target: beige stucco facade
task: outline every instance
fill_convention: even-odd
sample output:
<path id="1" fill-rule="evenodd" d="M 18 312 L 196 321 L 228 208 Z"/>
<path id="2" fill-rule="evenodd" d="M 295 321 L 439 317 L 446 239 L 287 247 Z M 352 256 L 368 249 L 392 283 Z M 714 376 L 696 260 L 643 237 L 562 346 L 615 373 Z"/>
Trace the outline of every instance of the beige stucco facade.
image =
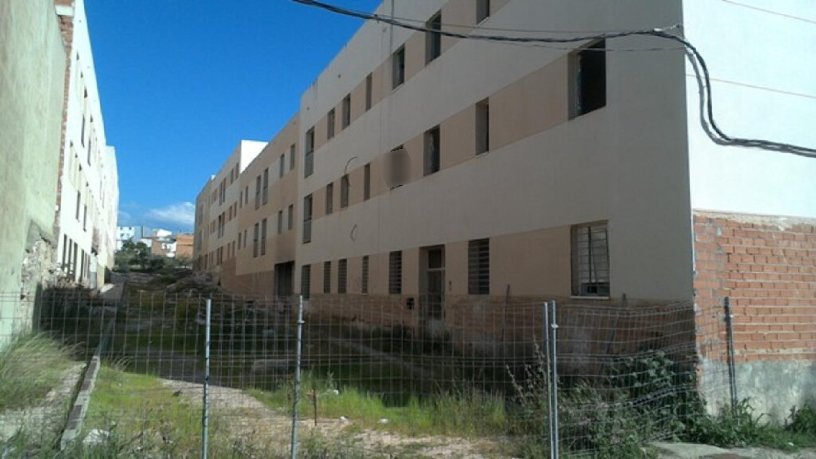
<path id="1" fill-rule="evenodd" d="M 719 330 L 710 332 L 705 318 L 719 317 L 724 296 L 745 294 L 732 279 L 765 278 L 750 270 L 771 258 L 741 265 L 730 259 L 712 269 L 710 260 L 751 239 L 716 241 L 728 249 L 713 249 L 708 221 L 699 221 L 708 210 L 726 215 L 715 224 L 753 232 L 728 223 L 730 214 L 763 215 L 763 228 L 787 227 L 790 218 L 816 219 L 816 161 L 774 151 L 722 145 L 709 140 L 700 124 L 700 97 L 692 66 L 677 43 L 646 36 L 535 46 L 442 37 L 438 44 L 424 33 L 368 21 L 302 95 L 298 113 L 276 138 L 285 145 L 268 147 L 239 179 L 250 195 L 249 206 L 239 207 L 237 231 L 226 236 L 244 244 L 223 266 L 201 265 L 213 248 L 196 251 L 199 267 L 221 275 L 226 288 L 239 293 L 282 294 L 290 291 L 275 288 L 278 271 L 293 277 L 294 291 L 306 295 L 309 312 L 338 315 L 379 325 L 417 327 L 428 333 L 478 333 L 487 344 L 500 333 L 489 312 L 503 304 L 561 299 L 588 304 L 693 304 L 698 330 L 685 330 L 685 341 L 696 333 L 701 369 L 722 364 L 706 354 L 702 341 L 721 343 Z M 442 24 L 456 24 L 456 31 L 490 35 L 522 30 L 647 30 L 681 24 L 683 32 L 707 57 L 712 76 L 714 111 L 724 130 L 740 135 L 813 146 L 814 132 L 805 120 L 813 119 L 815 84 L 801 72 L 785 72 L 786 62 L 806 62 L 808 47 L 814 32 L 794 17 L 815 17 L 811 6 L 786 6 L 760 1 L 761 9 L 723 3 L 630 1 L 602 7 L 586 1 L 491 0 L 489 16 L 477 24 L 475 2 L 467 0 L 431 0 L 420 2 L 384 2 L 375 13 L 425 21 L 440 13 Z M 269 203 L 253 206 L 254 187 L 264 170 L 276 171 L 275 161 L 288 145 L 296 145 L 296 170 L 269 184 Z M 265 219 L 276 230 L 277 212 L 295 205 L 292 230 L 285 222 L 283 234 L 268 230 L 265 254 L 254 252 L 254 226 Z M 811 318 L 814 305 L 808 290 L 794 290 L 793 296 L 780 301 Z M 768 45 L 741 47 L 745 34 L 774 29 Z M 814 282 L 816 273 L 801 274 L 799 257 L 778 262 L 791 267 L 793 282 Z M 814 368 L 809 354 L 779 346 L 798 365 Z M 196 228 L 211 227 L 216 215 L 203 208 Z M 783 123 L 768 122 L 756 106 L 768 106 Z M 746 309 L 744 320 L 763 319 L 763 308 Z M 795 229 L 794 245 L 808 240 L 808 230 Z M 394 163 L 403 163 L 401 183 L 393 183 Z M 371 318 L 367 306 L 376 305 L 381 316 Z M 789 381 L 801 394 L 808 383 Z M 750 307 L 766 300 L 739 299 Z M 760 364 L 744 370 L 753 375 Z"/>

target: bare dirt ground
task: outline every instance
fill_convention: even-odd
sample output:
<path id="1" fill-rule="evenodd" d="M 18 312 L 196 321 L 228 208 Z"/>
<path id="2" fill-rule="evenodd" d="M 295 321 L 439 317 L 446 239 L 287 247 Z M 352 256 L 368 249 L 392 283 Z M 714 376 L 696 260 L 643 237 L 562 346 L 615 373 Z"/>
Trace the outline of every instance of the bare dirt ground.
<path id="1" fill-rule="evenodd" d="M 339 441 L 364 451 L 367 457 L 483 458 L 502 457 L 498 452 L 501 448 L 499 442 L 483 439 L 475 440 L 442 436 L 425 436 L 409 437 L 383 431 L 363 429 L 352 420 L 330 419 L 319 419 L 316 426 L 313 419 L 299 421 L 299 435 L 302 440 L 316 434 L 331 441 Z M 210 386 L 210 399 L 213 416 L 221 421 L 220 426 L 230 439 L 239 441 L 250 450 L 287 453 L 291 432 L 291 419 L 287 414 L 272 410 L 253 397 L 237 389 L 215 386 Z M 202 385 L 170 380 L 163 380 L 163 384 L 172 390 L 177 391 L 190 402 L 200 406 L 202 398 Z"/>

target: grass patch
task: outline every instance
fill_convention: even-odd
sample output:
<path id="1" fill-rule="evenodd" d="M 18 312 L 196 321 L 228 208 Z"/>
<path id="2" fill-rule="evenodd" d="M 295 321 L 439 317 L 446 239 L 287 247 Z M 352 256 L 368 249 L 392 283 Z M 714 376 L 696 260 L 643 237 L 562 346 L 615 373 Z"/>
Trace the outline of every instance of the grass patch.
<path id="1" fill-rule="evenodd" d="M 146 450 L 157 449 L 166 454 L 179 455 L 198 450 L 200 446 L 200 431 L 201 421 L 200 408 L 194 407 L 155 378 L 150 376 L 126 373 L 113 368 L 102 366 L 90 404 L 84 430 L 86 434 L 93 429 L 108 432 L 109 436 L 104 443 L 112 443 L 122 446 L 133 445 Z"/>
<path id="2" fill-rule="evenodd" d="M 405 402 L 396 404 L 377 393 L 366 391 L 350 385 L 336 385 L 331 378 L 321 378 L 310 372 L 305 372 L 303 378 L 299 414 L 302 419 L 326 418 L 335 419 L 344 416 L 362 427 L 411 435 L 451 435 L 469 437 L 479 435 L 498 435 L 506 432 L 506 414 L 502 397 L 470 388 L 451 389 L 426 398 L 408 397 Z M 293 384 L 287 384 L 270 391 L 253 389 L 248 392 L 269 407 L 279 411 L 291 412 L 293 397 Z"/>
<path id="3" fill-rule="evenodd" d="M 16 337 L 7 347 L 0 352 L 0 411 L 23 408 L 33 406 L 42 401 L 47 393 L 59 383 L 63 374 L 70 364 L 69 351 L 64 347 L 42 334 L 33 333 Z"/>

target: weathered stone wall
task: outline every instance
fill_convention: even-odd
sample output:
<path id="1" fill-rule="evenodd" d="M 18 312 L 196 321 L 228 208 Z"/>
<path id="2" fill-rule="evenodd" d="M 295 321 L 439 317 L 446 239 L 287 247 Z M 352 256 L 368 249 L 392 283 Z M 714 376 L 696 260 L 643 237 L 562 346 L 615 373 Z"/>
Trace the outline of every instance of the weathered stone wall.
<path id="1" fill-rule="evenodd" d="M 0 293 L 6 294 L 0 308 L 0 339 L 10 335 L 13 322 L 27 327 L 30 318 L 22 317 L 19 303 L 11 300 L 14 294 L 25 297 L 34 293 L 51 260 L 54 242 L 53 229 L 57 183 L 66 58 L 53 0 L 11 0 L 0 2 L 0 108 L 0 188 L 3 192 L 0 199 Z"/>

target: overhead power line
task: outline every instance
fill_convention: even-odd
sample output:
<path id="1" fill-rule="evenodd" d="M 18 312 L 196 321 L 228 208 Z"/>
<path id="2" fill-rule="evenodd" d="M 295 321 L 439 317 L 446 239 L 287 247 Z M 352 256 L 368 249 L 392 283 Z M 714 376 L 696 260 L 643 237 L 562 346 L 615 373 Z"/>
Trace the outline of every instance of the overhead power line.
<path id="1" fill-rule="evenodd" d="M 733 137 L 723 132 L 714 119 L 710 77 L 707 64 L 701 53 L 686 39 L 669 31 L 679 29 L 679 25 L 662 28 L 614 31 L 576 35 L 568 37 L 519 36 L 456 32 L 444 29 L 444 25 L 438 29 L 430 28 L 385 15 L 381 15 L 343 8 L 316 0 L 291 0 L 297 3 L 326 10 L 338 14 L 370 21 L 375 21 L 414 31 L 434 33 L 454 38 L 526 45 L 535 44 L 561 44 L 615 39 L 636 36 L 653 37 L 674 42 L 682 46 L 694 70 L 700 92 L 701 100 L 700 122 L 703 129 L 711 140 L 717 144 L 755 148 L 792 154 L 807 157 L 816 158 L 816 149 L 787 143 L 758 139 Z M 602 52 L 617 51 L 614 49 L 602 48 L 596 50 Z M 678 48 L 665 48 L 669 50 Z M 648 48 L 644 50 L 655 50 Z"/>

